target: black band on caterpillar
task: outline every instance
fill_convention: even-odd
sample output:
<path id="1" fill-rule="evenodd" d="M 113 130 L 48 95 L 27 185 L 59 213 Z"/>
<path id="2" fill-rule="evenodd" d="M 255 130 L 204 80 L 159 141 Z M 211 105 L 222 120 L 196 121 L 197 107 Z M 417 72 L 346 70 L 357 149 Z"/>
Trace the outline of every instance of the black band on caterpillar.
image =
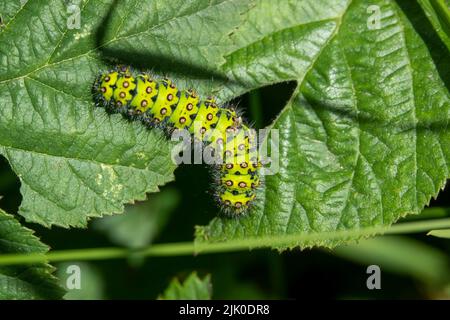
<path id="1" fill-rule="evenodd" d="M 169 133 L 176 129 L 180 130 L 185 129 L 197 140 L 204 142 L 220 153 L 223 163 L 217 167 L 216 174 L 217 190 L 216 197 L 221 206 L 226 213 L 239 214 L 246 212 L 256 196 L 256 190 L 260 184 L 259 171 L 261 164 L 258 159 L 255 133 L 242 120 L 233 109 L 218 106 L 213 98 L 201 99 L 194 90 L 179 90 L 170 79 L 156 79 L 147 73 L 133 74 L 128 67 L 121 67 L 101 75 L 96 79 L 93 89 L 97 104 L 113 113 L 121 113 L 129 119 L 138 120 L 150 127 L 159 127 Z"/>

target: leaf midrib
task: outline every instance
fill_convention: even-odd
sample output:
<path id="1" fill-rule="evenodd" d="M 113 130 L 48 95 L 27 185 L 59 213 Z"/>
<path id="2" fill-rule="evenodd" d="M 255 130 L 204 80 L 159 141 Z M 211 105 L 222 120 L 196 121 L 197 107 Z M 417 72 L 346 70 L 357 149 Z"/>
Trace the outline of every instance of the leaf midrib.
<path id="1" fill-rule="evenodd" d="M 335 18 L 327 19 L 325 20 L 332 21 L 336 21 L 336 26 L 334 30 L 330 36 L 314 58 L 312 63 L 306 70 L 303 75 L 302 79 L 293 79 L 297 81 L 297 85 L 293 93 L 287 103 L 285 108 L 281 111 L 271 124 L 266 128 L 269 130 L 273 128 L 273 127 L 283 115 L 287 112 L 291 112 L 294 98 L 298 95 L 301 86 L 304 80 L 310 72 L 315 66 L 316 63 L 323 52 L 338 34 L 340 30 L 343 20 L 354 0 L 351 0 L 343 11 L 341 15 Z M 256 234 L 259 234 L 263 219 L 267 216 L 267 206 L 264 206 L 264 209 L 261 215 L 256 228 Z M 233 236 L 235 238 L 238 227 L 240 223 L 235 225 L 233 232 Z M 288 221 L 292 219 L 293 210 L 291 210 L 289 214 Z M 264 188 L 265 198 L 267 198 L 268 190 L 267 188 Z M 292 27 L 293 26 L 276 31 L 280 32 L 284 30 L 294 28 Z M 251 88 L 246 88 L 245 93 L 253 89 Z M 234 52 L 227 55 L 232 55 L 235 51 Z M 294 27 L 298 27 L 300 25 L 294 26 Z M 240 50 L 244 47 L 237 49 Z M 318 21 L 314 21 L 315 24 Z M 296 128 L 293 129 L 296 131 Z M 266 141 L 262 143 L 266 143 Z"/>
<path id="2" fill-rule="evenodd" d="M 350 7 L 353 3 L 353 0 L 351 0 L 343 12 L 342 15 L 334 19 L 329 19 L 337 22 L 336 27 L 330 36 L 314 58 L 312 62 L 308 67 L 303 74 L 303 77 L 295 79 L 294 80 L 298 83 L 292 94 L 286 105 L 286 106 L 274 120 L 267 128 L 271 129 L 275 123 L 277 123 L 280 117 L 286 112 L 291 111 L 293 104 L 293 99 L 297 96 L 300 91 L 301 86 L 308 75 L 315 66 L 320 57 L 323 52 L 333 40 L 339 33 L 344 17 L 348 12 Z"/>

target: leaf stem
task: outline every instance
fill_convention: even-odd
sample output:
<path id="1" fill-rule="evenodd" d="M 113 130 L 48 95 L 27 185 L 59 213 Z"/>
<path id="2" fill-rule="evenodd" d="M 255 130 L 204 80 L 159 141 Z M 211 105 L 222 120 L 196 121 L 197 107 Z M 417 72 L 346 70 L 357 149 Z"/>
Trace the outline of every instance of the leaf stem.
<path id="1" fill-rule="evenodd" d="M 329 240 L 352 240 L 382 234 L 395 234 L 425 232 L 435 229 L 450 228 L 450 218 L 444 219 L 438 219 L 403 223 L 397 224 L 390 227 L 374 227 L 366 228 L 354 231 L 346 231 L 324 232 L 312 234 L 290 235 L 274 237 L 250 238 L 217 243 L 195 242 L 181 242 L 175 243 L 155 244 L 143 249 L 137 250 L 133 250 L 122 248 L 93 248 L 69 250 L 52 251 L 46 254 L 6 254 L 0 255 L 0 265 L 26 264 L 52 262 L 86 260 L 98 260 L 124 258 L 134 255 L 150 256 L 157 257 L 191 255 L 226 252 L 266 248 L 281 248 L 301 246 L 304 247 L 313 242 L 322 241 L 325 246 Z"/>

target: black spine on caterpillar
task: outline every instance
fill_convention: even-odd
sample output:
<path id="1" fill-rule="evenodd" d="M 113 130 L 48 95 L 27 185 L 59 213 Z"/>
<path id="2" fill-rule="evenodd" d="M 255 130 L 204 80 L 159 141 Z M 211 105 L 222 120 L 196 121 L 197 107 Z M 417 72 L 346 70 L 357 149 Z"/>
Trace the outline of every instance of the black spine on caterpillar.
<path id="1" fill-rule="evenodd" d="M 194 90 L 179 90 L 170 79 L 156 79 L 147 73 L 134 74 L 129 68 L 121 66 L 116 69 L 103 74 L 97 78 L 93 87 L 93 92 L 98 105 L 113 113 L 121 113 L 129 119 L 138 120 L 150 127 L 158 127 L 164 129 L 168 134 L 174 130 L 188 130 L 195 140 L 204 142 L 219 152 L 222 163 L 216 167 L 215 177 L 217 184 L 216 198 L 225 212 L 232 214 L 241 214 L 247 211 L 256 196 L 256 190 L 260 184 L 259 169 L 261 165 L 258 159 L 255 133 L 243 122 L 234 109 L 218 106 L 213 98 L 201 99 Z"/>

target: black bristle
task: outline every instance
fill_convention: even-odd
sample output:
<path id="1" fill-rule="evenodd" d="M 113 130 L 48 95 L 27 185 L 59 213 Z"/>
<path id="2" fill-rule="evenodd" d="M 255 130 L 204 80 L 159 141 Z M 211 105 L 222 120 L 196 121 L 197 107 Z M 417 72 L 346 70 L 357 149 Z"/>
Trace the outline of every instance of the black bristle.
<path id="1" fill-rule="evenodd" d="M 168 83 L 170 80 L 154 76 L 150 73 L 139 73 L 137 77 L 135 71 L 129 67 L 125 66 L 116 66 L 113 70 L 97 76 L 92 87 L 92 92 L 96 106 L 103 107 L 109 114 L 120 113 L 130 121 L 138 121 L 150 129 L 161 129 L 168 137 L 172 134 L 176 128 L 169 120 L 169 116 L 165 117 L 163 121 L 155 121 L 150 111 L 143 114 L 137 112 L 130 104 L 139 93 L 137 87 L 129 91 L 132 97 L 126 104 L 118 107 L 113 99 L 107 101 L 100 90 L 103 75 L 113 72 L 118 72 L 120 77 L 130 76 L 136 79 L 144 75 L 148 75 L 155 83 L 155 90 L 159 91 L 161 86 L 169 87 Z M 222 176 L 230 174 L 230 170 L 226 169 L 224 164 L 219 165 L 211 165 L 213 176 L 214 196 L 219 204 L 223 213 L 231 217 L 239 217 L 249 211 L 253 204 L 254 200 L 249 200 L 249 204 L 237 202 L 235 207 L 233 204 L 228 205 L 221 200 L 221 196 L 226 192 L 230 192 L 234 195 L 239 195 L 238 191 L 228 187 L 221 182 Z M 242 118 L 242 112 L 233 105 L 218 105 L 217 120 L 222 112 L 226 112 L 229 120 L 232 115 L 228 110 L 235 111 L 237 119 Z M 243 127 L 249 127 L 243 119 L 241 122 L 235 122 L 231 128 L 236 131 Z M 175 94 L 179 99 L 184 92 L 188 95 L 196 90 L 186 90 L 178 89 Z M 254 178 L 258 173 L 258 168 L 252 171 L 249 167 L 247 174 Z M 185 107 L 179 105 L 179 100 L 178 102 L 170 106 L 173 114 L 178 107 Z M 205 104 L 207 107 L 211 105 L 215 98 L 207 97 Z M 161 96 L 158 93 L 151 98 L 153 103 L 157 103 Z M 250 198 L 254 195 L 253 190 L 248 190 L 246 196 Z M 201 141 L 204 147 L 213 145 L 207 141 Z M 197 119 L 197 113 L 189 115 L 192 120 Z M 218 126 L 216 122 L 208 125 L 214 129 Z M 235 176 L 241 175 L 241 171 L 234 171 Z M 114 91 L 117 87 L 115 84 L 109 87 Z M 249 147 L 243 150 L 249 153 Z M 200 106 L 202 100 L 199 100 L 198 106 Z M 193 140 L 199 141 L 196 136 Z M 251 152 L 256 148 L 250 148 Z M 213 150 L 214 155 L 217 150 Z M 229 141 L 233 140 L 232 136 Z M 175 119 L 174 123 L 178 123 Z"/>

